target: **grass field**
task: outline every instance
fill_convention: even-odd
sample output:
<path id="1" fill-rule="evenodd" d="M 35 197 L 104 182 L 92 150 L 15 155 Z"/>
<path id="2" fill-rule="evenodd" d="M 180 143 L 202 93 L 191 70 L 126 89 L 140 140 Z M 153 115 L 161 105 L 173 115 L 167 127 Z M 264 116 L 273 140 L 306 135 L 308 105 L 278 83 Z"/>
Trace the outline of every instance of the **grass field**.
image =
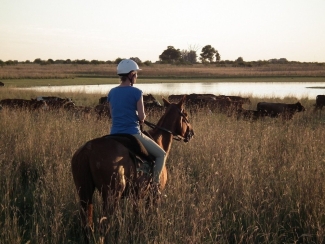
<path id="1" fill-rule="evenodd" d="M 212 82 L 308 82 L 312 83 L 317 82 L 325 82 L 325 77 L 249 77 L 251 78 L 240 77 L 234 78 L 236 77 L 223 78 L 225 77 L 210 79 L 212 78 L 168 78 L 170 79 L 162 78 L 141 78 L 141 76 L 137 79 L 137 83 L 149 84 L 158 83 L 198 83 L 203 82 L 207 83 Z M 78 77 L 76 78 L 54 79 L 14 79 L 1 80 L 9 87 L 17 87 L 24 88 L 22 87 L 43 86 L 54 86 L 77 85 L 88 85 L 111 84 L 119 84 L 119 78 L 97 78 L 91 77 L 87 78 L 83 77 Z"/>
<path id="2" fill-rule="evenodd" d="M 307 108 L 307 112 L 296 114 L 290 122 L 269 118 L 253 122 L 236 119 L 225 115 L 200 112 L 192 115 L 189 119 L 194 128 L 195 138 L 187 144 L 174 141 L 167 162 L 169 176 L 163 202 L 158 212 L 149 210 L 143 205 L 136 216 L 131 210 L 132 204 L 129 200 L 122 201 L 118 212 L 108 221 L 112 226 L 108 234 L 110 243 L 251 243 L 325 243 L 325 169 L 324 130 L 325 112 L 313 112 L 314 100 L 303 99 L 301 103 Z M 0 243 L 83 243 L 77 194 L 73 183 L 70 165 L 72 154 L 88 140 L 108 134 L 111 121 L 80 117 L 66 112 L 44 112 L 10 111 L 4 108 L 0 112 Z M 43 85 L 65 85 L 101 84 L 118 81 L 114 76 L 114 66 L 110 66 L 110 73 L 97 66 L 70 67 L 52 66 L 18 66 L 0 68 L 0 77 L 5 86 L 0 88 L 0 100 L 6 98 L 31 98 L 46 94 L 33 91 L 16 90 L 15 87 L 25 87 Z M 251 70 L 228 68 L 211 73 L 216 67 L 202 67 L 200 75 L 186 77 L 192 81 L 208 80 L 207 74 L 219 79 L 242 81 L 247 79 L 268 80 L 291 79 L 306 82 L 324 81 L 323 67 L 315 65 L 306 66 L 274 66 Z M 166 66 L 151 67 L 152 77 L 139 78 L 139 82 L 164 82 L 185 80 L 184 74 L 190 74 L 195 67 L 171 67 L 168 78 Z M 92 106 L 98 104 L 98 94 L 70 93 L 48 95 L 73 98 L 77 105 Z M 94 233 L 92 243 L 100 243 L 98 224 L 102 218 L 101 201 L 97 192 L 95 199 Z M 275 97 L 267 100 L 286 103 L 295 102 L 295 98 L 280 99 Z M 159 118 L 150 114 L 147 121 L 156 122 Z M 258 101 L 253 98 L 252 103 L 254 107 Z M 94 74 L 89 75 L 91 67 Z M 107 78 L 97 78 L 101 75 Z M 84 77 L 79 76 L 83 71 Z"/>
<path id="3" fill-rule="evenodd" d="M 295 115 L 293 120 L 285 122 L 275 119 L 269 119 L 252 122 L 240 120 L 220 114 L 199 113 L 192 115 L 189 119 L 195 129 L 195 138 L 187 144 L 174 141 L 167 162 L 169 177 L 165 192 L 166 196 L 158 212 L 152 212 L 142 206 L 138 215 L 132 214 L 130 201 L 126 200 L 121 203 L 120 210 L 107 221 L 113 225 L 108 234 L 111 243 L 321 243 L 325 243 L 325 153 L 323 143 L 325 135 L 325 114 L 312 112 L 313 101 L 305 100 L 306 112 Z M 110 121 L 75 117 L 67 112 L 53 113 L 32 113 L 24 111 L 9 111 L 3 108 L 0 112 L 0 243 L 84 243 L 80 226 L 79 205 L 71 174 L 70 161 L 73 153 L 86 141 L 109 133 Z M 98 224 L 102 216 L 100 207 L 101 201 L 97 193 L 95 199 L 95 220 L 93 243 L 99 243 L 99 235 Z M 0 100 L 9 94 L 16 97 L 28 97 L 39 94 L 7 88 L 0 89 Z M 78 106 L 98 103 L 97 97 L 81 94 L 71 94 L 78 102 Z M 148 121 L 155 122 L 159 118 L 149 116 Z M 289 97 L 282 102 L 291 102 Z"/>
<path id="4" fill-rule="evenodd" d="M 204 64 L 186 65 L 181 65 L 153 64 L 149 66 L 139 66 L 143 69 L 139 73 L 140 77 L 145 78 L 164 78 L 168 79 L 179 78 L 225 78 L 234 77 L 238 78 L 243 77 L 325 77 L 325 64 L 321 63 L 301 63 L 273 64 L 269 63 L 261 66 L 245 67 L 221 66 L 214 64 L 202 65 Z M 92 77 L 116 78 L 116 64 L 86 65 L 64 64 L 41 65 L 37 64 L 18 64 L 14 65 L 4 66 L 0 67 L 0 80 L 13 79 L 59 79 L 83 77 L 91 78 Z"/>
<path id="5" fill-rule="evenodd" d="M 149 66 L 143 66 L 139 74 L 138 83 L 160 83 L 195 82 L 231 82 L 245 82 L 249 81 L 260 82 L 287 82 L 291 81 L 298 82 L 324 82 L 325 76 L 325 65 L 317 63 L 290 63 L 288 64 L 271 64 L 253 67 L 220 67 L 215 64 L 205 65 L 200 64 L 179 66 L 162 64 L 153 64 Z M 116 64 L 89 65 L 55 64 L 50 65 L 28 64 L 13 65 L 0 67 L 0 81 L 8 87 L 52 86 L 73 85 L 119 84 L 119 80 L 116 74 Z"/>

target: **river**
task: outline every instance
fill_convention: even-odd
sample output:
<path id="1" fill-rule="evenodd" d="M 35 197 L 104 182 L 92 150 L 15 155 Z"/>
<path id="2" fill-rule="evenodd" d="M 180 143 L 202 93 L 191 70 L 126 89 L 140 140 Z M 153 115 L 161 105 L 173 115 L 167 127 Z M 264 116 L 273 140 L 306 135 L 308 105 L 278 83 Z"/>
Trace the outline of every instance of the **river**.
<path id="1" fill-rule="evenodd" d="M 325 82 L 310 82 L 306 83 L 302 82 L 226 82 L 211 82 L 207 83 L 201 82 L 203 83 L 164 83 L 142 84 L 136 84 L 135 86 L 142 90 L 146 94 L 168 95 L 175 94 L 189 94 L 193 93 L 202 94 L 229 95 L 236 95 L 261 98 L 272 98 L 276 97 L 281 98 L 288 97 L 315 99 L 318 94 L 325 94 Z M 118 85 L 115 84 L 110 84 L 108 85 L 84 85 L 62 86 L 44 86 L 25 88 L 24 89 L 48 92 L 76 92 L 101 94 L 106 95 L 110 89 Z"/>

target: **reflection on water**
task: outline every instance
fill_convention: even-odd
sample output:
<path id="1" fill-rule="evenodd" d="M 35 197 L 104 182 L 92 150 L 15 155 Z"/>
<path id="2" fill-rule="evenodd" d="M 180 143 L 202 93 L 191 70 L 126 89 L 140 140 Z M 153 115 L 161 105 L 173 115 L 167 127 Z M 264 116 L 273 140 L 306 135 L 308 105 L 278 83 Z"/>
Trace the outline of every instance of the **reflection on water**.
<path id="1" fill-rule="evenodd" d="M 290 82 L 286 83 L 274 82 L 265 82 L 261 83 L 249 82 L 239 82 L 241 83 L 233 82 L 214 82 L 212 83 L 165 83 L 143 84 L 136 84 L 136 87 L 140 88 L 145 94 L 149 93 L 166 95 L 175 94 L 183 94 L 200 93 L 205 94 L 210 93 L 217 95 L 236 95 L 256 97 L 277 97 L 282 98 L 288 96 L 297 97 L 297 99 L 304 98 L 315 99 L 316 95 L 321 94 L 325 94 L 325 83 L 320 82 L 314 83 Z M 24 88 L 25 89 L 49 92 L 73 92 L 90 93 L 107 94 L 109 90 L 118 85 L 114 84 L 108 85 L 87 85 L 65 86 L 44 86 L 40 87 Z"/>

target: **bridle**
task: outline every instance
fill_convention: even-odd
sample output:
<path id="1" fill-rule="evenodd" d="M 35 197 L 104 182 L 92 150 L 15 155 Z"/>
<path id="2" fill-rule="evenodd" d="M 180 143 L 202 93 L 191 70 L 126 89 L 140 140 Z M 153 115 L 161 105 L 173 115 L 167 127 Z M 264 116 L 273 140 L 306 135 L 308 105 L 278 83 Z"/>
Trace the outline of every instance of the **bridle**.
<path id="1" fill-rule="evenodd" d="M 184 137 L 171 131 L 167 129 L 152 123 L 145 120 L 144 122 L 145 124 L 153 129 L 156 128 L 164 131 L 169 133 L 173 135 L 173 139 L 179 141 L 183 140 L 184 142 L 188 142 L 189 140 L 193 135 L 191 131 L 189 131 L 190 125 L 190 124 L 186 116 L 183 112 L 179 110 L 179 113 L 183 119 L 183 120 L 187 125 L 186 137 Z"/>

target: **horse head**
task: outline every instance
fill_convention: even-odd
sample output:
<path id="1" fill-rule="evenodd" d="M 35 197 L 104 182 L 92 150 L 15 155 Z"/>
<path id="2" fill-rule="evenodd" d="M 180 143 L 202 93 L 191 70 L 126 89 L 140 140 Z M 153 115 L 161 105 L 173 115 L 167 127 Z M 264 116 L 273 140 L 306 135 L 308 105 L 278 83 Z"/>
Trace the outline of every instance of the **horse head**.
<path id="1" fill-rule="evenodd" d="M 185 142 L 189 142 L 192 138 L 194 135 L 194 131 L 190 123 L 189 124 L 188 116 L 184 108 L 184 105 L 186 100 L 186 96 L 182 96 L 184 97 L 177 103 L 171 103 L 163 97 L 162 99 L 164 103 L 164 107 L 166 107 L 165 117 L 164 120 L 165 125 L 159 125 L 162 127 L 168 128 L 176 138 L 173 139 L 182 140 Z"/>

